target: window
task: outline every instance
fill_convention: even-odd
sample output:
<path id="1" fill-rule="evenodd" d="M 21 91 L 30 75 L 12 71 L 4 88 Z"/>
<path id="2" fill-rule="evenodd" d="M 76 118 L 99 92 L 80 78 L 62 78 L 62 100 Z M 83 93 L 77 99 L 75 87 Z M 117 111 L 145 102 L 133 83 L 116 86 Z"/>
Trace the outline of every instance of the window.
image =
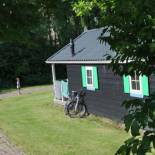
<path id="1" fill-rule="evenodd" d="M 141 92 L 141 77 L 136 74 L 136 71 L 132 77 L 130 77 L 131 91 L 134 91 Z"/>
<path id="2" fill-rule="evenodd" d="M 92 86 L 93 88 L 93 67 L 86 67 L 86 82 L 87 86 L 91 86 L 90 87 Z"/>
<path id="3" fill-rule="evenodd" d="M 140 84 L 139 77 L 131 77 L 131 82 L 132 88 L 131 86 L 132 90 L 138 90 L 136 91 L 140 90 Z"/>
<path id="4" fill-rule="evenodd" d="M 149 78 L 145 75 L 140 75 L 140 76 L 136 74 L 136 71 L 132 77 L 129 75 L 123 75 L 124 91 L 124 93 L 126 93 L 130 94 L 130 96 L 141 98 L 143 98 L 143 96 L 149 96 Z"/>
<path id="5" fill-rule="evenodd" d="M 99 89 L 98 76 L 97 67 L 95 66 L 81 66 L 82 80 L 82 87 L 88 90 L 94 91 Z"/>

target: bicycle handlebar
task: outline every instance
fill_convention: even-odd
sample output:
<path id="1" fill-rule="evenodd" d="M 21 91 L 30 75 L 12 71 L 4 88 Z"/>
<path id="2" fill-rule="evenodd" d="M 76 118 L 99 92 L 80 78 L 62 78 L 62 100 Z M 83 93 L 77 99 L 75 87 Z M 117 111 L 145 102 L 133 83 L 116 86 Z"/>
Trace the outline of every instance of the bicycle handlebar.
<path id="1" fill-rule="evenodd" d="M 77 96 L 75 95 L 81 96 L 85 96 L 86 94 L 87 93 L 83 90 L 79 90 L 81 91 L 72 91 L 72 96 Z"/>

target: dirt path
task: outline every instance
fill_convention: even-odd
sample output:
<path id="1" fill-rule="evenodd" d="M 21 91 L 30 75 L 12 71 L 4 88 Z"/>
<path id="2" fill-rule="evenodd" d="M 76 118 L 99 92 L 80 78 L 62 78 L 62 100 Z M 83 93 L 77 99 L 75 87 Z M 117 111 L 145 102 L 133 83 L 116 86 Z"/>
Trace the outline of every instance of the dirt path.
<path id="1" fill-rule="evenodd" d="M 25 153 L 24 153 L 11 143 L 5 135 L 0 131 L 0 155 L 25 155 Z M 51 86 L 42 86 L 40 87 L 31 87 L 22 89 L 21 92 L 22 94 L 20 95 L 25 94 L 30 94 L 34 92 L 43 92 L 49 90 L 49 91 L 53 90 L 51 88 Z M 10 97 L 17 96 L 18 96 L 17 91 L 10 91 L 12 92 L 3 93 L 5 94 L 0 94 L 0 100 L 2 100 Z"/>
<path id="2" fill-rule="evenodd" d="M 21 93 L 23 93 L 20 95 L 25 94 L 30 94 L 34 92 L 42 92 L 48 90 L 50 91 L 51 90 L 51 86 L 43 86 L 39 87 L 30 87 L 21 89 Z M 18 95 L 17 91 L 13 91 L 9 92 L 0 94 L 0 100 L 3 99 L 15 96 L 19 96 Z"/>

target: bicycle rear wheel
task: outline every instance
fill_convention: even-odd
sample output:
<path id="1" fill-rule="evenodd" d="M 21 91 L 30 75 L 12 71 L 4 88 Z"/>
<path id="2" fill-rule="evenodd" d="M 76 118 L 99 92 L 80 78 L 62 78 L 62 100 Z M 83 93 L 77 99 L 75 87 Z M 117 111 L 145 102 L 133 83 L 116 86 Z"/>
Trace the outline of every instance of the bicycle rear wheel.
<path id="1" fill-rule="evenodd" d="M 81 118 L 83 118 L 85 115 L 86 117 L 87 109 L 85 104 L 79 104 L 78 107 L 78 116 Z"/>

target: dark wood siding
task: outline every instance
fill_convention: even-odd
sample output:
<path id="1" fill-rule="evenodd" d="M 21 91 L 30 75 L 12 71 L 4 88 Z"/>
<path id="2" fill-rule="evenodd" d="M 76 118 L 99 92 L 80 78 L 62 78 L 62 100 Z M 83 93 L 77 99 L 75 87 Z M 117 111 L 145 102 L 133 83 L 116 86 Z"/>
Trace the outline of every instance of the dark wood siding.
<path id="1" fill-rule="evenodd" d="M 92 91 L 86 90 L 87 95 L 85 100 L 88 108 L 88 111 L 96 115 L 103 116 L 114 119 L 119 120 L 122 118 L 125 113 L 125 108 L 124 110 L 121 106 L 122 102 L 126 99 L 130 99 L 131 97 L 123 92 L 123 81 L 122 77 L 113 74 L 112 70 L 108 69 L 107 65 L 97 65 L 98 71 L 99 85 L 99 89 L 95 91 Z M 67 65 L 67 71 L 69 82 L 69 88 L 71 92 L 73 90 L 76 91 L 83 89 L 82 86 L 81 66 L 82 65 Z M 152 75 L 152 77 L 150 77 L 150 83 L 154 83 L 150 88 L 151 92 L 155 89 L 155 79 Z"/>

